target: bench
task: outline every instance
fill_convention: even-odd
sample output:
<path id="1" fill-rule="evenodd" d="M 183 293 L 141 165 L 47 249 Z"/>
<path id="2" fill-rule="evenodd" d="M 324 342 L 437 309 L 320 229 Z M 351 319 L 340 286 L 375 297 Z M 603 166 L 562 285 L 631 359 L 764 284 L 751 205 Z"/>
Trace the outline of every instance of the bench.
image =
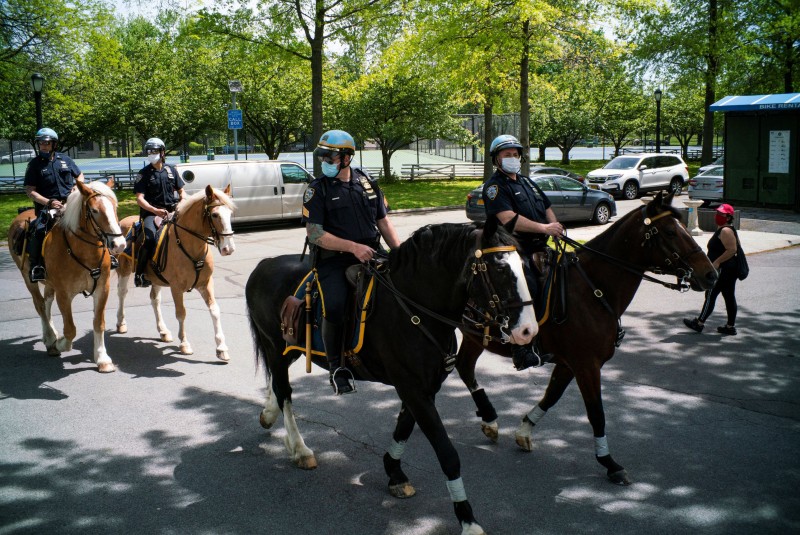
<path id="1" fill-rule="evenodd" d="M 409 180 L 422 179 L 436 179 L 475 178 L 482 178 L 484 175 L 484 168 L 483 163 L 454 163 L 450 164 L 402 164 L 401 169 L 401 177 Z"/>

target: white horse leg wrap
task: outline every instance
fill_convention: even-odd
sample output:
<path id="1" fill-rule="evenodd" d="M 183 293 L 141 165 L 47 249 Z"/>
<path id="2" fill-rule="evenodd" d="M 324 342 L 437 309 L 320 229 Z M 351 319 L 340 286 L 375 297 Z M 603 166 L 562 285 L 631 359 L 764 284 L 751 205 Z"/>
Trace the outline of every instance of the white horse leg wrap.
<path id="1" fill-rule="evenodd" d="M 461 502 L 467 500 L 466 492 L 464 486 L 463 481 L 461 477 L 452 481 L 447 481 L 447 486 L 452 502 Z"/>
<path id="2" fill-rule="evenodd" d="M 597 457 L 603 457 L 610 454 L 606 435 L 602 437 L 594 437 L 595 449 L 595 453 Z"/>
<path id="3" fill-rule="evenodd" d="M 399 443 L 394 440 L 392 440 L 388 450 L 389 455 L 395 460 L 400 460 L 405 448 L 406 442 L 399 442 Z"/>
<path id="4" fill-rule="evenodd" d="M 537 405 L 527 414 L 527 418 L 531 421 L 531 423 L 535 425 L 547 412 L 543 410 Z"/>

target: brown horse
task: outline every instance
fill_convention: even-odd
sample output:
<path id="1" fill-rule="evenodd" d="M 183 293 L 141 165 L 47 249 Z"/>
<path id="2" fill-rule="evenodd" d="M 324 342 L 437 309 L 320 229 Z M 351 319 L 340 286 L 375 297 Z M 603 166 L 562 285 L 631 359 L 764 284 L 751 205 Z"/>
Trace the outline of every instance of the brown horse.
<path id="1" fill-rule="evenodd" d="M 43 341 L 51 357 L 70 350 L 77 331 L 72 316 L 72 299 L 80 292 L 94 298 L 94 346 L 93 359 L 100 372 L 114 372 L 115 367 L 105 348 L 104 337 L 105 324 L 104 313 L 109 291 L 110 261 L 111 255 L 120 252 L 125 244 L 117 219 L 117 199 L 112 190 L 113 180 L 105 184 L 94 182 L 85 185 L 79 181 L 68 198 L 61 217 L 46 237 L 43 246 L 43 258 L 48 270 L 47 279 L 43 282 L 44 294 L 40 292 L 40 283 L 31 283 L 28 277 L 29 259 L 26 250 L 18 255 L 13 244 L 26 229 L 35 216 L 32 209 L 17 216 L 9 229 L 8 238 L 10 253 L 21 273 L 42 322 Z M 60 338 L 52 321 L 51 308 L 54 297 L 63 318 L 64 335 Z"/>
<path id="2" fill-rule="evenodd" d="M 222 192 L 207 185 L 205 189 L 179 202 L 175 212 L 166 221 L 160 243 L 157 264 L 149 261 L 146 273 L 151 281 L 150 300 L 155 313 L 158 331 L 162 342 L 172 342 L 172 335 L 164 323 L 160 307 L 162 286 L 168 286 L 172 294 L 179 326 L 180 352 L 186 355 L 194 353 L 187 338 L 185 326 L 186 311 L 183 300 L 183 293 L 197 288 L 208 308 L 213 322 L 216 344 L 216 356 L 223 361 L 229 361 L 228 350 L 222 330 L 219 307 L 215 301 L 213 280 L 214 260 L 208 244 L 214 244 L 223 256 L 231 255 L 235 249 L 231 219 L 235 206 L 230 197 L 230 185 Z M 118 274 L 118 294 L 117 333 L 127 332 L 124 310 L 124 303 L 128 290 L 130 276 L 134 269 L 135 261 L 131 256 L 122 254 Z M 130 216 L 121 221 L 122 232 L 126 235 L 138 220 L 138 216 Z"/>
<path id="3" fill-rule="evenodd" d="M 556 404 L 574 377 L 581 392 L 595 439 L 596 460 L 606 468 L 608 477 L 617 484 L 629 484 L 630 480 L 624 468 L 613 460 L 609 452 L 605 431 L 605 417 L 601 393 L 601 368 L 615 353 L 619 320 L 631 302 L 643 278 L 661 282 L 646 275 L 646 271 L 677 276 L 681 283 L 669 286 L 675 289 L 687 289 L 688 284 L 696 291 L 712 288 L 717 278 L 716 270 L 681 222 L 678 213 L 671 206 L 673 195 L 663 198 L 661 192 L 649 204 L 628 214 L 601 234 L 578 249 L 574 262 L 569 263 L 565 277 L 567 291 L 562 305 L 558 297 L 559 304 L 540 327 L 539 340 L 543 351 L 555 354 L 555 367 L 544 395 L 536 406 L 524 416 L 515 436 L 517 444 L 525 451 L 532 451 L 532 429 L 545 413 Z M 495 409 L 475 378 L 475 365 L 484 348 L 480 340 L 466 335 L 457 357 L 457 371 L 471 392 L 481 417 L 484 434 L 495 442 L 498 435 Z M 491 342 L 486 349 L 497 354 L 510 356 L 510 346 Z"/>

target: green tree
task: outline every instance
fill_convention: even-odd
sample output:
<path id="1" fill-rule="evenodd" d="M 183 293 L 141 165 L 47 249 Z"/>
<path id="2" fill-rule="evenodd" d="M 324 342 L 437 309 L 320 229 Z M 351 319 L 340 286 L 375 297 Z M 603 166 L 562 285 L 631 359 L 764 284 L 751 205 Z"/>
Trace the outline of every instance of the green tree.
<path id="1" fill-rule="evenodd" d="M 669 132 L 678 139 L 684 160 L 688 157 L 688 146 L 693 136 L 699 135 L 702 130 L 704 117 L 703 109 L 702 92 L 697 87 L 693 87 L 687 84 L 680 85 L 676 84 L 664 92 L 664 97 L 662 101 L 662 111 L 663 121 Z"/>

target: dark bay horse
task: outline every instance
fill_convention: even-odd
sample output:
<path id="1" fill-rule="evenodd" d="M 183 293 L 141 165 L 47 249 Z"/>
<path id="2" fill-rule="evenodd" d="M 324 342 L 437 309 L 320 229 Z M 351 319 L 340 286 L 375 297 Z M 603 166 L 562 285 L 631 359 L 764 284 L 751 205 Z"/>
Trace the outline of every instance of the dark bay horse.
<path id="1" fill-rule="evenodd" d="M 170 342 L 174 339 L 163 320 L 161 309 L 161 286 L 170 287 L 175 307 L 175 313 L 179 323 L 180 352 L 185 355 L 193 353 L 185 328 L 186 311 L 182 294 L 196 288 L 211 313 L 216 343 L 216 357 L 223 361 L 229 361 L 228 351 L 220 320 L 220 309 L 215 299 L 213 282 L 214 258 L 208 244 L 215 244 L 222 256 L 229 256 L 235 249 L 231 219 L 235 206 L 230 196 L 230 185 L 223 192 L 206 185 L 206 188 L 181 201 L 172 215 L 166 222 L 161 241 L 161 250 L 166 251 L 159 259 L 162 265 L 157 275 L 152 262 L 148 263 L 146 274 L 152 283 L 150 297 L 161 341 Z M 135 262 L 129 255 L 120 255 L 118 274 L 118 292 L 117 333 L 128 332 L 124 311 L 124 303 Z M 126 234 L 139 218 L 134 215 L 121 220 L 122 231 Z"/>
<path id="2" fill-rule="evenodd" d="M 717 278 L 717 273 L 708 259 L 681 222 L 678 213 L 671 206 L 673 195 L 664 198 L 660 192 L 649 204 L 629 213 L 577 251 L 577 263 L 568 268 L 566 279 L 566 317 L 553 320 L 553 312 L 540 327 L 539 340 L 543 350 L 556 356 L 554 369 L 544 395 L 536 406 L 524 416 L 515 436 L 517 444 L 525 451 L 532 451 L 532 430 L 543 415 L 557 403 L 574 378 L 582 395 L 595 440 L 595 453 L 597 461 L 606 468 L 608 477 L 617 484 L 629 484 L 630 480 L 624 468 L 613 460 L 608 447 L 605 430 L 605 417 L 601 393 L 601 367 L 615 354 L 618 320 L 630 304 L 647 271 L 676 276 L 697 291 L 712 288 Z M 470 390 L 482 420 L 482 431 L 493 441 L 497 440 L 496 411 L 475 378 L 475 364 L 484 349 L 500 355 L 510 356 L 510 347 L 493 342 L 485 349 L 480 340 L 466 335 L 458 354 L 456 367 L 462 379 Z"/>
<path id="3" fill-rule="evenodd" d="M 33 299 L 35 308 L 41 319 L 44 343 L 49 355 L 56 356 L 71 349 L 77 332 L 72 315 L 72 301 L 79 292 L 94 299 L 94 315 L 93 328 L 94 340 L 93 359 L 100 372 L 114 372 L 115 367 L 111 358 L 107 353 L 104 342 L 105 320 L 104 314 L 110 286 L 110 255 L 121 251 L 125 244 L 117 219 L 117 199 L 112 189 L 113 181 L 107 183 L 93 182 L 86 184 L 78 182 L 68 198 L 61 217 L 46 236 L 43 247 L 43 257 L 48 273 L 43 285 L 44 293 L 40 292 L 40 283 L 31 283 L 28 277 L 29 263 L 27 251 L 18 255 L 13 243 L 35 216 L 33 209 L 16 216 L 7 234 L 10 252 Z M 54 298 L 63 318 L 63 336 L 59 336 L 52 321 L 51 309 Z"/>
<path id="4" fill-rule="evenodd" d="M 391 443 L 384 457 L 384 467 L 389 479 L 390 494 L 399 498 L 412 496 L 415 491 L 401 467 L 401 455 L 406 442 L 417 423 L 433 447 L 447 480 L 447 486 L 464 534 L 484 533 L 474 518 L 461 478 L 459 456 L 449 438 L 434 402 L 435 396 L 448 372 L 446 361 L 453 356 L 454 329 L 469 299 L 498 311 L 495 316 L 507 341 L 520 344 L 530 341 L 537 331 L 536 320 L 513 238 L 504 230 L 488 224 L 482 231 L 477 225 L 442 224 L 423 227 L 389 255 L 388 266 L 392 288 L 383 284 L 375 284 L 375 306 L 368 317 L 362 347 L 358 355 L 367 371 L 360 378 L 394 386 L 403 403 Z M 265 428 L 271 427 L 282 412 L 287 433 L 285 443 L 294 462 L 301 468 L 311 469 L 317 466 L 313 451 L 304 444 L 293 413 L 288 369 L 301 354 L 297 350 L 283 356 L 286 345 L 281 336 L 279 309 L 285 297 L 293 293 L 298 284 L 310 269 L 309 262 L 300 262 L 298 254 L 262 260 L 248 279 L 245 294 L 258 362 L 265 364 L 267 378 L 267 399 L 259 419 Z M 325 358 L 314 354 L 314 362 L 324 368 L 328 367 Z M 433 317 L 430 313 L 441 315 L 447 322 Z"/>

